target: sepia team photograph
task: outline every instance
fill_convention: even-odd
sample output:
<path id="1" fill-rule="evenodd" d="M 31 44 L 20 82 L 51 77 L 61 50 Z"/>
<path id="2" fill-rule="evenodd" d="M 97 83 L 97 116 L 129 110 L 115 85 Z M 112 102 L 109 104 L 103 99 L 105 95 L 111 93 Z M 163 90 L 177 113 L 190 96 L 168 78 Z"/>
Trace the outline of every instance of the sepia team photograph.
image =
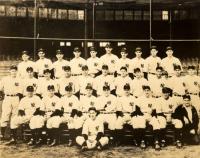
<path id="1" fill-rule="evenodd" d="M 198 158 L 200 154 L 200 26 L 200 0 L 0 0 L 0 158 L 7 158 L 106 158 Z"/>

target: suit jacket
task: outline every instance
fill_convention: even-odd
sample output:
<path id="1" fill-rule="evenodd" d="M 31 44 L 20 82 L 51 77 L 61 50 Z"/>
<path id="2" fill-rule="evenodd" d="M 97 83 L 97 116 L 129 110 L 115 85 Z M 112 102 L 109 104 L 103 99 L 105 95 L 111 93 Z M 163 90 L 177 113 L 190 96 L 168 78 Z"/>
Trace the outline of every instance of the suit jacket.
<path id="1" fill-rule="evenodd" d="M 188 116 L 188 112 L 187 111 L 183 105 L 179 105 L 175 110 L 176 111 L 172 114 L 172 118 L 181 120 L 183 124 L 183 128 L 184 126 L 185 128 L 186 124 L 184 120 L 184 116 L 185 117 L 189 120 L 189 126 L 192 128 L 190 129 L 193 129 L 197 130 L 198 129 L 199 119 L 197 111 L 195 107 L 193 105 L 192 108 L 192 121 L 190 121 Z"/>

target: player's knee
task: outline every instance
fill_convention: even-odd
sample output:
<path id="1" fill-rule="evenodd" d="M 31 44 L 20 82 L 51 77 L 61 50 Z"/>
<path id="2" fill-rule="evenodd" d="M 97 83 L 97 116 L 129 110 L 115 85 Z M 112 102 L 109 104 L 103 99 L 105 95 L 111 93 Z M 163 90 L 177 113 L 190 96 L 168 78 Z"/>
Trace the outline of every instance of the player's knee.
<path id="1" fill-rule="evenodd" d="M 76 138 L 76 142 L 78 145 L 82 145 L 85 141 L 84 137 L 80 136 L 77 136 Z"/>
<path id="2" fill-rule="evenodd" d="M 183 127 L 183 125 L 181 121 L 177 119 L 175 120 L 173 120 L 173 123 L 176 129 L 177 127 L 178 129 Z"/>
<path id="3" fill-rule="evenodd" d="M 109 141 L 108 137 L 102 137 L 99 141 L 102 146 L 104 146 L 108 144 L 109 142 Z"/>

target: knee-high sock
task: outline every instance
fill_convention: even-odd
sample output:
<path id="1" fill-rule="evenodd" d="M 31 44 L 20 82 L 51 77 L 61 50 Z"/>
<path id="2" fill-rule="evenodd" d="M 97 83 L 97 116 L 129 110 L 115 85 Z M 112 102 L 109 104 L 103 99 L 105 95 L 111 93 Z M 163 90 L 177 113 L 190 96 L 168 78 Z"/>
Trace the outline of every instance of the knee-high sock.
<path id="1" fill-rule="evenodd" d="M 122 140 L 122 130 L 120 129 L 116 129 L 115 131 L 116 141 L 121 142 Z"/>
<path id="2" fill-rule="evenodd" d="M 1 134 L 4 138 L 5 136 L 5 132 L 7 127 L 1 127 Z"/>
<path id="3" fill-rule="evenodd" d="M 162 130 L 154 130 L 153 132 L 154 138 L 154 142 L 161 140 L 159 139 L 160 137 L 160 131 Z"/>
<path id="4" fill-rule="evenodd" d="M 165 139 L 166 130 L 164 129 L 160 129 L 159 138 L 161 140 L 165 140 L 166 138 Z"/>
<path id="5" fill-rule="evenodd" d="M 182 138 L 182 129 L 177 129 L 176 127 L 175 132 L 175 138 L 176 140 L 180 140 L 181 142 Z"/>
<path id="6" fill-rule="evenodd" d="M 11 129 L 11 138 L 15 140 L 17 139 L 17 129 Z"/>

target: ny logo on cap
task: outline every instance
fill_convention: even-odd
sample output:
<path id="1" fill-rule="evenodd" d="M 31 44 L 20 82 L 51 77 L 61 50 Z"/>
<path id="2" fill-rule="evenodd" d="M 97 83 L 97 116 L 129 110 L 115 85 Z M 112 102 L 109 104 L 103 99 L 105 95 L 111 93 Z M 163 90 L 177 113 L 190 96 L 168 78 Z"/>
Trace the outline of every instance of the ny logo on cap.
<path id="1" fill-rule="evenodd" d="M 152 104 L 148 104 L 148 107 L 151 108 L 152 106 Z"/>
<path id="2" fill-rule="evenodd" d="M 171 105 L 170 103 L 169 108 L 172 109 L 173 107 L 172 103 Z"/>
<path id="3" fill-rule="evenodd" d="M 80 63 L 77 65 L 80 67 L 82 67 L 82 64 Z"/>
<path id="4" fill-rule="evenodd" d="M 17 82 L 16 81 L 15 86 L 19 86 L 19 83 Z"/>
<path id="5" fill-rule="evenodd" d="M 53 108 L 56 104 L 55 102 L 52 102 L 52 103 Z"/>
<path id="6" fill-rule="evenodd" d="M 96 128 L 96 132 L 97 131 L 99 130 L 99 126 L 94 127 Z"/>
<path id="7" fill-rule="evenodd" d="M 111 63 L 114 64 L 115 62 L 115 60 L 111 60 Z"/>
<path id="8" fill-rule="evenodd" d="M 128 69 L 129 65 L 130 64 L 125 64 L 125 68 L 126 66 Z"/>
<path id="9" fill-rule="evenodd" d="M 71 102 L 69 102 L 69 106 L 72 107 L 73 105 L 73 103 Z"/>
<path id="10" fill-rule="evenodd" d="M 48 68 L 48 64 L 45 64 L 44 67 L 47 68 Z"/>
<path id="11" fill-rule="evenodd" d="M 35 103 L 31 103 L 31 106 L 34 107 L 35 107 Z"/>
<path id="12" fill-rule="evenodd" d="M 129 106 L 134 106 L 134 103 L 132 102 L 128 103 L 131 105 Z"/>
<path id="13" fill-rule="evenodd" d="M 90 104 L 92 106 L 94 106 L 94 102 L 91 101 Z"/>
<path id="14" fill-rule="evenodd" d="M 107 105 L 110 105 L 111 103 L 111 101 L 107 101 Z"/>
<path id="15" fill-rule="evenodd" d="M 94 63 L 95 68 L 97 65 L 98 67 L 98 63 Z"/>

